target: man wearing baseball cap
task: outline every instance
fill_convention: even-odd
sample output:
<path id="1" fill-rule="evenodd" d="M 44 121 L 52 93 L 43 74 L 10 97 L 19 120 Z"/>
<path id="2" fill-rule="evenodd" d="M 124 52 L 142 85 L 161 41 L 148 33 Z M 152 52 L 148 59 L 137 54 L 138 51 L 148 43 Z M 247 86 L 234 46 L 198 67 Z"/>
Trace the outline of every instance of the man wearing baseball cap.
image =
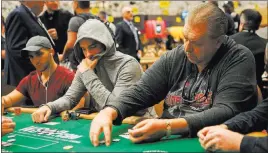
<path id="1" fill-rule="evenodd" d="M 45 104 L 49 101 L 53 101 L 63 96 L 68 89 L 74 77 L 74 73 L 63 67 L 56 64 L 53 57 L 54 51 L 50 42 L 47 37 L 39 36 L 35 36 L 28 40 L 25 48 L 21 52 L 21 56 L 25 58 L 29 58 L 36 70 L 32 72 L 27 76 L 22 79 L 16 89 L 7 95 L 2 97 L 2 104 L 5 108 L 10 107 L 16 103 L 23 100 L 27 98 L 32 100 L 34 106 L 39 106 Z"/>

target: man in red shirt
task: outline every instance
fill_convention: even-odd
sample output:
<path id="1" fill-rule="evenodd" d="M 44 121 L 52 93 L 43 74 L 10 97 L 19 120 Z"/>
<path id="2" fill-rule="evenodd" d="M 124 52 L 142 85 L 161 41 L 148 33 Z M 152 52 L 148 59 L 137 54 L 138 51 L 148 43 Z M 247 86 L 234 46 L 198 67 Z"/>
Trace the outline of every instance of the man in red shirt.
<path id="1" fill-rule="evenodd" d="M 68 89 L 71 84 L 74 77 L 74 73 L 63 67 L 56 64 L 53 57 L 54 51 L 51 44 L 47 38 L 42 36 L 35 36 L 30 39 L 27 43 L 25 48 L 21 51 L 21 56 L 25 58 L 29 58 L 36 70 L 32 72 L 27 76 L 22 79 L 16 89 L 7 95 L 2 97 L 2 104 L 5 108 L 10 107 L 16 103 L 23 100 L 27 98 L 31 99 L 35 106 L 39 106 L 48 102 L 53 101 L 63 96 Z"/>

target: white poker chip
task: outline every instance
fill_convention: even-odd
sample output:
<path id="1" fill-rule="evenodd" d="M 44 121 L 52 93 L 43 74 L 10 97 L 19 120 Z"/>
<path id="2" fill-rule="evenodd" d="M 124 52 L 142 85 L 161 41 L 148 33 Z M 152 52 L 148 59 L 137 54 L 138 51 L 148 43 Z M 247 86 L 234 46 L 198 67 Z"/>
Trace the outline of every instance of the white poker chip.
<path id="1" fill-rule="evenodd" d="M 105 144 L 105 140 L 102 140 L 98 143 L 102 144 Z"/>
<path id="2" fill-rule="evenodd" d="M 13 144 L 11 143 L 6 143 L 6 144 L 2 146 L 6 147 L 11 146 Z"/>
<path id="3" fill-rule="evenodd" d="M 68 150 L 73 148 L 74 147 L 70 145 L 68 146 L 64 146 L 63 148 L 64 150 Z"/>
<path id="4" fill-rule="evenodd" d="M 111 141 L 115 142 L 119 142 L 121 140 L 119 139 L 114 139 Z"/>
<path id="5" fill-rule="evenodd" d="M 17 135 L 9 135 L 8 138 L 13 138 Z"/>
<path id="6" fill-rule="evenodd" d="M 17 140 L 15 139 L 10 139 L 6 142 L 15 142 Z"/>
<path id="7" fill-rule="evenodd" d="M 8 142 L 3 142 L 2 140 L 1 144 L 2 146 L 8 144 Z"/>

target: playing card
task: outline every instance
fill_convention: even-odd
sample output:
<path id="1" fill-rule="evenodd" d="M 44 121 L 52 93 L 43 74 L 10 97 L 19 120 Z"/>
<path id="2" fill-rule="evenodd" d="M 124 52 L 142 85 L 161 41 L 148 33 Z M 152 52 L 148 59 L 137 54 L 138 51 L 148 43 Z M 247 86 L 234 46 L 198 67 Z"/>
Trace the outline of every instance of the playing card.
<path id="1" fill-rule="evenodd" d="M 129 139 L 129 133 L 127 132 L 125 133 L 124 133 L 118 136 L 120 136 L 124 138 Z"/>
<path id="2" fill-rule="evenodd" d="M 61 123 L 57 122 L 46 122 L 48 123 L 44 123 L 42 124 L 49 125 L 56 125 Z"/>

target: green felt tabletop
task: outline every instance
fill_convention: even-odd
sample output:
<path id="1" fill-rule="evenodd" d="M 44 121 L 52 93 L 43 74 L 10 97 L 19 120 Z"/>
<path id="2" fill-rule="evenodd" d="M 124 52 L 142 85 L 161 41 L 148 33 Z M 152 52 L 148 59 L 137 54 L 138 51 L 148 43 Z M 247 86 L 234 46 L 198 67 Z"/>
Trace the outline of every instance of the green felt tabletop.
<path id="1" fill-rule="evenodd" d="M 7 137 L 11 135 L 16 135 L 15 137 L 16 141 L 10 146 L 2 148 L 2 151 L 19 152 L 204 152 L 199 143 L 197 138 L 179 138 L 176 136 L 169 140 L 164 140 L 152 143 L 134 144 L 126 138 L 119 136 L 120 135 L 127 132 L 127 129 L 131 128 L 131 125 L 125 124 L 120 125 L 122 126 L 113 126 L 112 136 L 113 140 L 117 138 L 121 140 L 118 142 L 114 142 L 108 147 L 101 145 L 95 148 L 91 143 L 89 139 L 89 131 L 91 120 L 87 120 L 81 119 L 78 120 L 62 121 L 60 117 L 55 118 L 49 121 L 57 123 L 56 125 L 36 124 L 32 122 L 31 115 L 23 113 L 19 116 L 16 116 L 9 114 L 8 117 L 14 117 L 12 118 L 16 123 L 16 127 L 14 132 L 3 137 L 2 136 L 2 141 L 6 142 L 7 140 L 12 139 Z M 40 134 L 40 132 L 45 129 L 48 131 L 57 131 L 49 134 Z M 64 150 L 63 147 L 69 145 L 74 147 L 69 150 Z M 103 135 L 100 137 L 103 138 Z"/>

